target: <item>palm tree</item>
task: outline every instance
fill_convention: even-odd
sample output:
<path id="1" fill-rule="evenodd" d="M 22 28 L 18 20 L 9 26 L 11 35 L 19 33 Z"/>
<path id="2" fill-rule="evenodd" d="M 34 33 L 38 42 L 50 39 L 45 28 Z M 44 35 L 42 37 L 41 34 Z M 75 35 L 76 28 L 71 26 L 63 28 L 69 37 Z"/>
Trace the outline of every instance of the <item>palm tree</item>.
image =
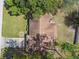
<path id="1" fill-rule="evenodd" d="M 73 43 L 76 44 L 78 41 L 78 34 L 79 28 L 78 30 L 79 24 L 79 11 L 77 10 L 71 12 L 66 16 L 65 17 L 66 21 L 65 19 L 65 24 L 68 26 L 72 26 L 75 30 L 74 39 Z"/>

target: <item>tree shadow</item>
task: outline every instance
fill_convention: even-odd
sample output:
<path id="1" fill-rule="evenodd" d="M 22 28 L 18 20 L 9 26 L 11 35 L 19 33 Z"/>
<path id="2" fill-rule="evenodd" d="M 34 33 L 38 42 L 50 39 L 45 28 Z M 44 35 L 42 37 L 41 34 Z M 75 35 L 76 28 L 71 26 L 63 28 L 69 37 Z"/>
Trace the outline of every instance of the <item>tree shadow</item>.
<path id="1" fill-rule="evenodd" d="M 66 26 L 67 25 L 69 28 L 71 25 L 74 30 L 75 28 L 74 39 L 73 44 L 76 44 L 78 41 L 78 34 L 79 28 L 78 30 L 79 26 L 79 10 L 75 10 L 77 11 L 74 11 L 70 13 L 66 16 L 65 17 L 65 22 L 64 20 Z"/>
<path id="2" fill-rule="evenodd" d="M 70 12 L 66 17 L 65 15 L 65 19 L 64 22 L 66 26 L 70 27 L 70 25 L 73 29 L 77 26 L 79 26 L 79 11 L 72 11 L 74 12 Z"/>

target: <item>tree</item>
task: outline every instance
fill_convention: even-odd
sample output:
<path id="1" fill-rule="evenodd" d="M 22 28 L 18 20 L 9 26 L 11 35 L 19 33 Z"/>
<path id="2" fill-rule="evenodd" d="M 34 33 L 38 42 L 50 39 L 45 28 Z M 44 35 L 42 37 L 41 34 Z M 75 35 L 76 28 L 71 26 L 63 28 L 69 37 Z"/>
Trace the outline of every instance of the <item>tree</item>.
<path id="1" fill-rule="evenodd" d="M 12 6 L 9 10 L 10 15 L 18 15 L 19 13 L 19 11 L 17 7 L 16 6 Z"/>
<path id="2" fill-rule="evenodd" d="M 36 18 L 41 17 L 39 16 L 47 12 L 53 12 L 51 13 L 57 12 L 57 9 L 61 7 L 64 1 L 65 0 L 5 0 L 5 5 L 7 5 L 8 6 L 8 10 L 9 8 L 13 15 L 16 15 L 18 13 L 20 16 L 21 14 L 25 15 L 30 11 L 31 11 L 35 19 Z M 16 10 L 16 12 L 13 11 Z M 19 13 L 17 12 L 20 11 Z M 5 7 L 6 7 L 7 6 L 5 6 Z M 14 8 L 14 9 L 13 10 L 13 8 Z"/>
<path id="3" fill-rule="evenodd" d="M 60 3 L 64 1 L 63 0 L 5 0 L 5 5 L 7 5 L 8 6 L 8 9 L 10 13 L 11 14 L 16 16 L 17 15 L 25 15 L 25 19 L 26 17 L 28 24 L 27 22 L 28 26 L 27 25 L 28 29 L 27 28 L 28 31 L 27 31 L 29 35 L 29 21 L 31 19 L 35 19 L 40 17 L 40 15 L 42 15 L 46 13 L 46 12 L 51 13 L 49 12 L 54 13 L 56 13 L 60 5 L 60 7 L 61 7 L 63 3 Z M 26 42 L 25 44 L 26 47 Z M 26 37 L 25 40 L 26 41 Z M 5 7 L 7 8 L 6 6 Z M 26 34 L 25 33 L 25 35 L 26 35 Z"/>
<path id="4" fill-rule="evenodd" d="M 7 0 L 5 1 L 6 5 L 10 6 L 9 7 L 14 5 L 13 0 Z"/>
<path id="5" fill-rule="evenodd" d="M 74 44 L 67 42 L 65 42 L 61 44 L 61 47 L 65 55 L 65 58 L 63 59 L 79 59 L 79 44 L 74 45 Z M 69 53 L 69 54 L 68 55 L 68 53 Z M 60 59 L 61 59 L 61 58 L 60 57 Z"/>
<path id="6" fill-rule="evenodd" d="M 75 29 L 74 42 L 72 43 L 76 44 L 77 43 L 79 38 L 78 39 L 78 35 L 79 29 L 78 30 L 79 24 L 79 11 L 77 10 L 74 11 L 69 13 L 65 18 L 66 18 L 65 23 L 67 26 L 73 26 L 71 27 L 75 28 Z"/>

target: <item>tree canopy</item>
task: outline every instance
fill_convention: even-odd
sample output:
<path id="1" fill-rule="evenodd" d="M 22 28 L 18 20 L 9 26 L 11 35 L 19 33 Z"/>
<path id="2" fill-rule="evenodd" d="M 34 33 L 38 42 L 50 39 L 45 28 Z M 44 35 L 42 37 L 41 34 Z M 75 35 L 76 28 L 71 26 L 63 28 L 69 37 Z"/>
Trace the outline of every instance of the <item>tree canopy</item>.
<path id="1" fill-rule="evenodd" d="M 57 12 L 57 9 L 61 7 L 63 3 L 63 0 L 5 0 L 5 7 L 9 10 L 10 13 L 11 11 L 12 15 L 17 15 L 18 14 L 19 15 L 24 14 L 22 15 L 27 15 L 28 12 L 31 11 L 33 15 L 33 17 L 41 17 L 39 16 L 47 12 L 49 13 L 50 12 L 53 14 Z M 7 6 L 8 7 L 6 7 L 6 6 Z"/>
<path id="2" fill-rule="evenodd" d="M 75 10 L 79 9 L 79 0 L 64 0 L 63 8 L 62 8 L 65 13 L 69 13 L 74 11 Z"/>

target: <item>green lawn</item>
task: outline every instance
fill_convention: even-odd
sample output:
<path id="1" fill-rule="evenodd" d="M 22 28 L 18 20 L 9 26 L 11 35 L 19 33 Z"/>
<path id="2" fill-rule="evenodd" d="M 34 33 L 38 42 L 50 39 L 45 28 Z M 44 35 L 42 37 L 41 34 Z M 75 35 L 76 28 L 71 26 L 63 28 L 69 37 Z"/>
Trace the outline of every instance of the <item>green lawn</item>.
<path id="1" fill-rule="evenodd" d="M 63 41 L 63 42 L 67 41 L 72 43 L 73 42 L 74 34 L 73 29 L 71 29 L 64 24 L 64 19 L 65 21 L 64 16 L 65 15 L 62 11 L 62 13 L 60 12 L 58 13 L 56 13 L 58 14 L 54 16 L 56 22 L 58 27 L 58 37 L 57 41 Z"/>
<path id="2" fill-rule="evenodd" d="M 23 16 L 11 16 L 9 15 L 7 10 L 6 9 L 5 7 L 3 10 L 3 22 L 2 35 L 3 37 L 14 38 L 21 37 L 22 34 L 20 34 L 25 32 L 26 25 L 26 22 L 23 18 Z"/>

